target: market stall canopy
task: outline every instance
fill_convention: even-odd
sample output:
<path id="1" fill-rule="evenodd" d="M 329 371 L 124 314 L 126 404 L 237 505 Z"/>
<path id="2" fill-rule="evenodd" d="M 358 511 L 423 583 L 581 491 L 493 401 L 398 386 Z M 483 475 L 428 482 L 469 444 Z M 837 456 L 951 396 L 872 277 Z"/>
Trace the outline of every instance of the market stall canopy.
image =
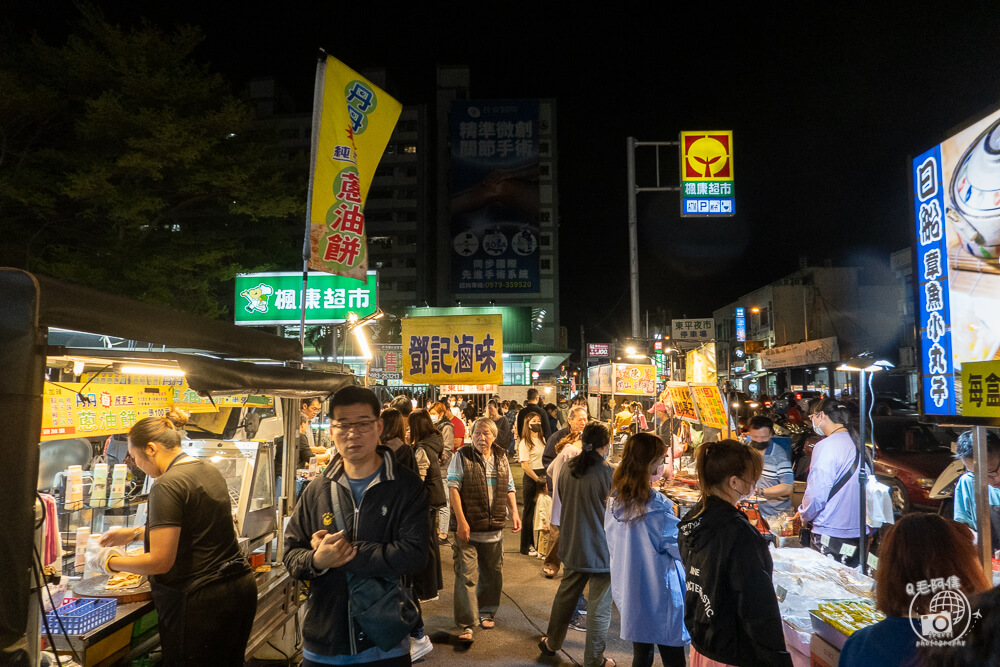
<path id="1" fill-rule="evenodd" d="M 248 393 L 301 399 L 319 395 L 329 395 L 344 387 L 356 384 L 353 374 L 318 372 L 287 368 L 277 366 L 228 361 L 188 355 L 177 355 L 177 363 L 184 372 L 186 383 L 199 394 L 217 396 Z"/>
<path id="2" fill-rule="evenodd" d="M 40 275 L 33 275 L 39 287 L 38 325 L 88 332 L 175 347 L 204 350 L 226 357 L 242 357 L 272 359 L 280 361 L 301 361 L 303 352 L 297 340 L 284 338 L 257 330 L 205 318 L 63 282 Z M 24 272 L 3 268 L 0 272 L 0 294 L 4 293 L 5 274 Z"/>

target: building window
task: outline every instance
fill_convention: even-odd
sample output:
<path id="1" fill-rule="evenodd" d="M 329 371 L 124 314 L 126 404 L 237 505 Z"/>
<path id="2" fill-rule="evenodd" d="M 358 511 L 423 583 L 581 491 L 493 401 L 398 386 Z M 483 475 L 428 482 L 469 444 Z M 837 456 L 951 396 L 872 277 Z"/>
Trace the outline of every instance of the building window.
<path id="1" fill-rule="evenodd" d="M 406 143 L 402 145 L 401 153 L 412 154 L 417 154 L 417 148 L 416 144 L 410 143 Z"/>

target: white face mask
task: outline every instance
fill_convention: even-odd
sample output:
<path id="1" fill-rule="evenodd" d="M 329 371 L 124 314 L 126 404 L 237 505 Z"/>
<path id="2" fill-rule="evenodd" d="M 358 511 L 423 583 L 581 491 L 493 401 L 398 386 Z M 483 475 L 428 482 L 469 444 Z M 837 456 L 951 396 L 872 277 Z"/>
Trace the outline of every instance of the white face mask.
<path id="1" fill-rule="evenodd" d="M 823 432 L 822 426 L 814 422 L 813 424 L 813 428 L 815 432 L 819 435 L 824 435 L 824 430 Z"/>
<path id="2" fill-rule="evenodd" d="M 661 463 L 656 469 L 655 472 L 650 475 L 651 483 L 654 483 L 658 481 L 663 478 L 665 471 L 666 467 L 665 463 Z"/>

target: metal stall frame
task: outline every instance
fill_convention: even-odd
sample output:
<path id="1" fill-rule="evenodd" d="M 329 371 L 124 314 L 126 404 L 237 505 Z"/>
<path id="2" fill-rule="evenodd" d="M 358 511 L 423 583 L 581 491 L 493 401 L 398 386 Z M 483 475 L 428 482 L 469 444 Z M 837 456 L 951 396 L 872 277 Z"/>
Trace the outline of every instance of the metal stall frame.
<path id="1" fill-rule="evenodd" d="M 47 356 L 63 356 L 69 348 L 48 346 L 49 329 L 62 329 L 123 338 L 147 347 L 148 352 L 129 351 L 127 355 L 169 361 L 184 369 L 189 386 L 203 396 L 245 393 L 268 394 L 284 399 L 286 443 L 294 442 L 298 428 L 296 398 L 332 394 L 344 386 L 356 384 L 354 375 L 301 371 L 302 349 L 298 342 L 260 331 L 212 320 L 62 282 L 17 269 L 0 267 L 0 294 L 4 300 L 0 313 L 0 406 L 8 420 L 4 438 L 0 440 L 0 458 L 4 463 L 0 481 L 9 492 L 0 495 L 0 549 L 10 557 L 9 576 L 0 577 L 0 662 L 20 660 L 36 654 L 39 647 L 28 646 L 26 628 L 37 621 L 30 600 L 35 491 L 39 460 L 38 446 L 42 417 L 42 392 Z M 286 445 L 282 465 L 283 488 L 279 499 L 277 536 L 293 506 L 294 462 Z M 286 591 L 280 595 L 288 618 L 294 613 L 295 600 Z M 87 348 L 75 351 L 91 356 L 115 356 L 115 352 Z M 240 360 L 267 360 L 273 365 L 246 363 Z M 266 593 L 277 593 L 277 585 L 271 582 Z M 275 619 L 269 624 L 276 628 L 282 624 Z M 168 353 L 167 348 L 184 351 Z"/>

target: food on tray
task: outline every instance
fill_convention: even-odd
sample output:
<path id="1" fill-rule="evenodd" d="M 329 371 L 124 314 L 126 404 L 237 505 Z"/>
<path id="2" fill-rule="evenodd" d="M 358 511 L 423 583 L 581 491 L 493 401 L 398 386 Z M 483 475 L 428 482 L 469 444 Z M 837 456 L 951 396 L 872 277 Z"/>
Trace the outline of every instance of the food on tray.
<path id="1" fill-rule="evenodd" d="M 106 590 L 124 590 L 137 587 L 141 584 L 143 579 L 142 575 L 123 572 L 119 572 L 111 576 L 105 584 Z"/>
<path id="2" fill-rule="evenodd" d="M 870 602 L 858 600 L 859 601 L 848 601 L 826 602 L 820 603 L 819 608 L 812 612 L 830 625 L 834 627 L 846 636 L 850 636 L 854 631 L 874 624 L 886 618 L 882 613 L 876 610 Z"/>

